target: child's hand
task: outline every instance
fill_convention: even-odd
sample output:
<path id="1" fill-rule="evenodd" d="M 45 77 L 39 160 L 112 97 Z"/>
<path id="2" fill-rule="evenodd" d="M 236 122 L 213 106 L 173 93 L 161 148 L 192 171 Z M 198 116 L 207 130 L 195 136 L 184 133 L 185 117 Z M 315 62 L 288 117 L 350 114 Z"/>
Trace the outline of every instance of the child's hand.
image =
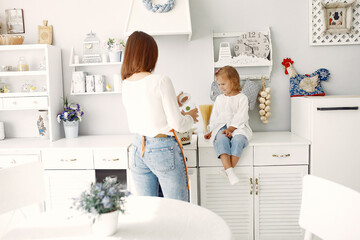
<path id="1" fill-rule="evenodd" d="M 224 135 L 227 136 L 229 138 L 233 137 L 232 136 L 232 132 L 230 130 L 226 129 L 224 130 L 223 130 L 222 134 L 226 134 Z"/>
<path id="2" fill-rule="evenodd" d="M 224 134 L 229 138 L 233 137 L 232 136 L 232 132 L 236 130 L 236 128 L 232 126 L 229 126 L 227 129 L 223 130 L 222 134 Z"/>
<path id="3" fill-rule="evenodd" d="M 210 132 L 204 135 L 205 140 L 206 139 L 210 139 L 212 134 L 212 132 Z"/>

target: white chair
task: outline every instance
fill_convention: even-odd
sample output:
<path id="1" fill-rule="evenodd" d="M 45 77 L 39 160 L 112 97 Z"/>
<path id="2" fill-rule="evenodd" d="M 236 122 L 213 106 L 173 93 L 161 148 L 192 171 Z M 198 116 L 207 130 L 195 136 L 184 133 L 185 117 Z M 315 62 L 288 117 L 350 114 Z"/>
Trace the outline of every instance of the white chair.
<path id="1" fill-rule="evenodd" d="M 27 214 L 40 213 L 43 209 L 43 203 L 45 200 L 45 185 L 44 180 L 43 167 L 40 161 L 39 161 L 16 165 L 17 166 L 1 169 L 0 170 L 0 220 L 1 218 L 0 236 L 1 238 L 1 232 L 5 232 L 13 223 L 28 218 Z M 25 207 L 30 206 L 30 209 Z"/>
<path id="2" fill-rule="evenodd" d="M 324 240 L 360 240 L 360 193 L 341 185 L 319 177 L 308 175 L 303 178 L 303 188 L 301 208 L 299 222 L 300 226 L 305 230 L 305 240 L 309 240 L 312 239 L 312 234 Z"/>

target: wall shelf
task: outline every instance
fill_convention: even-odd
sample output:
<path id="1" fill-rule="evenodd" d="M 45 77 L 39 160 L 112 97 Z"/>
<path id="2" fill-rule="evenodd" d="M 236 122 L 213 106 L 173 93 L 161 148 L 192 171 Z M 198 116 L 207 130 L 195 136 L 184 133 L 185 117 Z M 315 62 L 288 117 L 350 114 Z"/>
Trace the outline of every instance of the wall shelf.
<path id="1" fill-rule="evenodd" d="M 247 79 L 254 80 L 261 80 L 262 76 L 266 79 L 270 80 L 273 62 L 272 59 L 272 47 L 270 27 L 265 31 L 252 31 L 255 32 L 259 32 L 263 34 L 268 38 L 269 42 L 270 50 L 268 58 L 259 58 L 261 57 L 243 55 L 235 56 L 230 53 L 233 51 L 234 43 L 238 37 L 242 35 L 246 32 L 237 32 L 217 33 L 213 33 L 213 48 L 214 70 L 223 67 L 227 65 L 233 66 L 239 70 L 240 79 L 243 80 Z M 228 57 L 219 59 L 219 56 L 215 56 L 217 52 L 215 50 L 218 46 L 219 41 L 228 43 L 229 48 Z M 247 72 L 239 69 L 246 69 Z M 217 41 L 215 44 L 215 39 Z M 263 69 L 266 68 L 266 71 Z"/>
<path id="2" fill-rule="evenodd" d="M 46 92 L 24 92 L 22 93 L 0 93 L 0 98 L 4 98 L 19 97 L 35 97 L 46 96 L 44 97 L 48 96 L 48 93 Z"/>
<path id="3" fill-rule="evenodd" d="M 79 96 L 84 95 L 102 95 L 121 94 L 121 92 L 107 91 L 103 91 L 105 92 L 93 92 L 77 93 L 71 93 L 71 95 L 81 95 Z"/>
<path id="4" fill-rule="evenodd" d="M 48 73 L 45 71 L 7 71 L 5 72 L 0 72 L 0 77 L 4 77 L 9 76 L 9 77 L 14 76 L 38 76 L 45 75 Z"/>

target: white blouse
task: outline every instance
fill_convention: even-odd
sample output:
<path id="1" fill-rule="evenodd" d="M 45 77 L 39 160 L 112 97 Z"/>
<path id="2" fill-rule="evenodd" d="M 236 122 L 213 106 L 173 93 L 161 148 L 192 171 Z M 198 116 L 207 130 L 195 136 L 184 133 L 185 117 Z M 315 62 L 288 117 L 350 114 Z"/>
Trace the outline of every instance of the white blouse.
<path id="1" fill-rule="evenodd" d="M 214 140 L 217 133 L 222 127 L 226 125 L 227 127 L 232 126 L 238 128 L 231 134 L 234 135 L 240 134 L 245 135 L 249 142 L 252 136 L 252 131 L 249 125 L 249 116 L 248 112 L 249 108 L 247 96 L 242 93 L 240 93 L 234 96 L 226 96 L 223 94 L 219 95 L 216 99 L 212 111 L 209 126 L 212 133 L 211 139 Z"/>
<path id="2" fill-rule="evenodd" d="M 173 129 L 179 132 L 184 132 L 189 130 L 192 126 L 194 122 L 191 116 L 187 115 L 185 116 L 181 114 L 177 100 L 175 91 L 171 81 L 167 76 L 156 74 L 151 74 L 139 80 L 132 81 L 130 80 L 124 80 L 122 88 L 122 99 L 126 110 L 129 128 L 130 132 L 146 136 L 153 137 L 160 133 L 163 134 L 172 135 L 169 131 Z"/>

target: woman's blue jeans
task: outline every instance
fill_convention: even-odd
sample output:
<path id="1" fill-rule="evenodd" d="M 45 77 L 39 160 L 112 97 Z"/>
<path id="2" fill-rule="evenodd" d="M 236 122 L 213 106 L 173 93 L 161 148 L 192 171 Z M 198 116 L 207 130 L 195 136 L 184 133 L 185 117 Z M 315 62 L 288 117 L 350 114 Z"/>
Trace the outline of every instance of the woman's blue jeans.
<path id="1" fill-rule="evenodd" d="M 145 151 L 143 157 L 141 157 L 142 141 L 142 136 L 137 135 L 132 145 L 130 153 L 130 168 L 135 189 L 135 195 L 146 196 L 158 196 L 159 184 L 160 183 L 163 194 L 165 198 L 171 198 L 185 201 L 189 201 L 189 193 L 187 185 L 187 174 L 182 152 L 175 138 L 170 136 L 157 138 L 149 137 L 145 137 Z"/>

